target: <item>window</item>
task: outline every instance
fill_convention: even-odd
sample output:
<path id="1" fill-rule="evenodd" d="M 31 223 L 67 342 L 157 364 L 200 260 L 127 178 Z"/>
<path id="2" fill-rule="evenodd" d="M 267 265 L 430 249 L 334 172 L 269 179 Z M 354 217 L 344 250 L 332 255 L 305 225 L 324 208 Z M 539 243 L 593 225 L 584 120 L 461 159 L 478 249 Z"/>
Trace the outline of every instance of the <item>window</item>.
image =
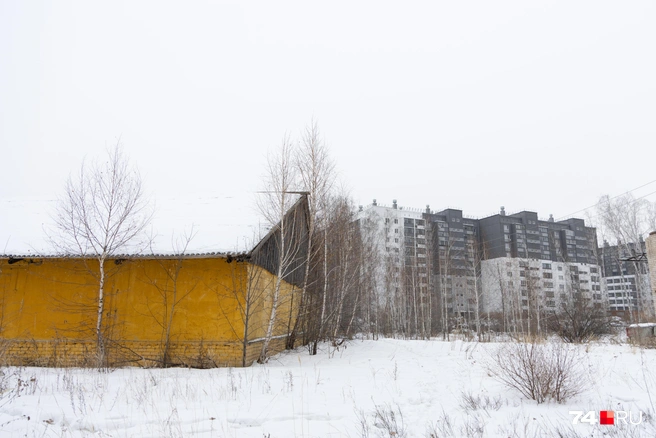
<path id="1" fill-rule="evenodd" d="M 544 272 L 543 274 L 543 278 L 548 279 L 549 279 L 553 278 L 552 273 Z"/>
<path id="2" fill-rule="evenodd" d="M 563 267 L 562 266 L 558 266 L 558 271 L 562 271 L 563 269 Z"/>
<path id="3" fill-rule="evenodd" d="M 543 263 L 542 266 L 542 268 L 547 270 L 551 270 L 551 264 L 549 263 Z"/>
<path id="4" fill-rule="evenodd" d="M 394 224 L 398 224 L 398 220 L 396 217 L 394 220 Z"/>
<path id="5" fill-rule="evenodd" d="M 399 233 L 399 229 L 397 228 L 395 228 L 394 232 L 395 230 L 395 234 L 398 234 Z"/>
<path id="6" fill-rule="evenodd" d="M 390 220 L 390 218 L 385 218 L 385 224 L 389 224 Z"/>

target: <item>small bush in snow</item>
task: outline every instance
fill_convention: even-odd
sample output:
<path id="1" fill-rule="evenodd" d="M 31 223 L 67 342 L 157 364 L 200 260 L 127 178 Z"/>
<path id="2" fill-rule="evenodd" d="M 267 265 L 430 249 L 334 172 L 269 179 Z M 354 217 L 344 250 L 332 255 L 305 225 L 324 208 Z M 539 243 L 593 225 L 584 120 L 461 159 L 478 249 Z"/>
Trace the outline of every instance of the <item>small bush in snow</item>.
<path id="1" fill-rule="evenodd" d="M 374 416 L 375 421 L 374 425 L 381 430 L 385 434 L 381 436 L 393 438 L 402 438 L 406 437 L 406 433 L 404 425 L 402 412 L 398 406 L 395 411 L 389 404 L 384 405 L 376 405 Z"/>
<path id="2" fill-rule="evenodd" d="M 582 392 L 586 383 L 586 379 L 578 364 L 580 357 L 576 349 L 562 343 L 549 343 L 545 344 L 531 343 L 509 343 L 500 347 L 493 356 L 493 364 L 487 368 L 494 377 L 509 387 L 517 390 L 525 397 L 540 403 L 550 400 L 554 400 L 560 403 Z"/>
<path id="3" fill-rule="evenodd" d="M 425 436 L 427 438 L 448 438 L 455 437 L 454 426 L 452 421 L 450 417 L 447 413 L 443 411 L 441 417 L 436 421 L 428 424 Z"/>
<path id="4" fill-rule="evenodd" d="M 475 411 L 481 409 L 487 412 L 491 409 L 497 411 L 503 406 L 503 402 L 500 396 L 492 397 L 488 395 L 476 395 L 471 391 L 462 391 L 461 396 L 460 407 L 466 411 Z"/>

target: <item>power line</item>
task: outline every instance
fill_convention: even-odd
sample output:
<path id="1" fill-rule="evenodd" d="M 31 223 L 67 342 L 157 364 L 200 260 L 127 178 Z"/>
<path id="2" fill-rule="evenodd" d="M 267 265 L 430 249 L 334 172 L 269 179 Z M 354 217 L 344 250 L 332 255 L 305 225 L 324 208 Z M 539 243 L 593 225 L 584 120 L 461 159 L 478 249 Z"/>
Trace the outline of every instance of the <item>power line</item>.
<path id="1" fill-rule="evenodd" d="M 623 193 L 617 195 L 608 199 L 610 200 L 615 199 L 619 197 L 630 193 L 647 186 L 656 182 L 656 179 L 640 186 Z M 599 204 L 597 203 L 592 205 L 565 216 L 560 217 L 558 220 L 561 220 L 566 218 L 571 217 L 579 213 L 595 207 Z M 652 194 L 656 193 L 655 191 L 636 199 L 641 199 Z"/>

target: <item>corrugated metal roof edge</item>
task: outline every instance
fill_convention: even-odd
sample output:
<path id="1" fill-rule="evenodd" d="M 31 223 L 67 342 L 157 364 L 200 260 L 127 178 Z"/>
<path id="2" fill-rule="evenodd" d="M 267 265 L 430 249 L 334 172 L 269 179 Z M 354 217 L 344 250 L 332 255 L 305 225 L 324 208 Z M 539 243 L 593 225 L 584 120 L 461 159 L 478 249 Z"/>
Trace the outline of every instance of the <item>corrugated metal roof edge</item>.
<path id="1" fill-rule="evenodd" d="M 181 258 L 185 259 L 200 258 L 215 258 L 238 259 L 248 259 L 250 256 L 250 252 L 207 252 L 203 253 L 194 253 L 176 254 L 172 253 L 150 254 L 115 254 L 107 258 L 112 260 L 117 259 L 176 259 Z M 95 255 L 89 254 L 84 256 L 80 255 L 60 254 L 0 254 L 0 259 L 89 259 L 96 258 Z"/>

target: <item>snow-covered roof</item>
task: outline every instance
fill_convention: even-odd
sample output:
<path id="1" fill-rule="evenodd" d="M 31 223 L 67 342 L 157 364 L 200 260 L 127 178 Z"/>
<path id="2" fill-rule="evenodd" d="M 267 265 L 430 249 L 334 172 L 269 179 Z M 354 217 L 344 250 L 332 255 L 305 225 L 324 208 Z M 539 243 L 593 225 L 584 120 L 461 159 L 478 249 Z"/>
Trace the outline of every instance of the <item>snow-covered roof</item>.
<path id="1" fill-rule="evenodd" d="M 136 254 L 115 254 L 109 257 L 111 259 L 176 259 L 181 258 L 185 259 L 200 258 L 219 258 L 242 259 L 249 257 L 249 253 L 245 252 L 205 252 L 201 253 L 187 253 L 183 254 L 169 253 L 160 253 L 154 254 L 150 253 Z M 0 259 L 18 260 L 23 259 L 60 259 L 64 258 L 71 259 L 96 258 L 92 253 L 84 256 L 80 255 L 62 254 L 43 254 L 29 253 L 27 254 L 0 254 Z"/>
<path id="2" fill-rule="evenodd" d="M 634 323 L 636 324 L 631 324 L 627 326 L 630 328 L 649 327 L 655 327 L 656 325 L 656 323 Z"/>

